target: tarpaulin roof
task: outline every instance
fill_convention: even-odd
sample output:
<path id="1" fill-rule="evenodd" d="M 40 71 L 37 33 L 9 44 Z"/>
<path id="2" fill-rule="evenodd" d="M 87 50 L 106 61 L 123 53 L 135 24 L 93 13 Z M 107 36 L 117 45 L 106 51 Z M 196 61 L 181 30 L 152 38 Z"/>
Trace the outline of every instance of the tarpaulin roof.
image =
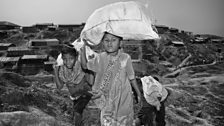
<path id="1" fill-rule="evenodd" d="M 19 47 L 10 47 L 9 46 L 8 51 L 19 51 L 30 50 L 32 50 L 26 47 L 21 47 L 17 46 Z"/>
<path id="2" fill-rule="evenodd" d="M 11 43 L 0 43 L 0 46 L 10 46 L 14 44 Z"/>
<path id="3" fill-rule="evenodd" d="M 57 39 L 34 39 L 30 40 L 30 42 L 59 42 L 59 40 Z"/>
<path id="4" fill-rule="evenodd" d="M 25 55 L 20 59 L 47 59 L 48 57 L 48 55 Z"/>
<path id="5" fill-rule="evenodd" d="M 20 57 L 0 57 L 0 62 L 6 63 L 7 62 L 15 62 L 19 61 Z"/>

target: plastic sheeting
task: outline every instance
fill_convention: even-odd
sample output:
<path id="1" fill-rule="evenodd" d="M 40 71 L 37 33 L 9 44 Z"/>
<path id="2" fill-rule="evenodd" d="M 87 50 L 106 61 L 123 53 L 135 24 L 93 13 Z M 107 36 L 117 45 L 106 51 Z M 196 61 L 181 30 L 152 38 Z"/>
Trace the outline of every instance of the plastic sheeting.
<path id="1" fill-rule="evenodd" d="M 142 78 L 141 79 L 143 90 L 144 96 L 146 100 L 149 104 L 153 105 L 155 104 L 154 102 L 159 98 L 157 97 L 161 97 L 161 98 L 160 102 L 161 101 L 165 100 L 168 94 L 167 90 L 163 87 L 161 83 L 160 83 L 151 76 L 146 76 Z"/>
<path id="2" fill-rule="evenodd" d="M 144 12 L 141 5 L 135 2 L 131 1 L 127 2 L 119 2 L 108 5 L 105 6 L 94 11 L 91 16 L 87 19 L 85 26 L 81 33 L 80 37 L 83 39 L 87 40 L 90 45 L 98 45 L 100 42 L 104 34 L 104 32 L 107 32 L 118 36 L 123 37 L 123 39 L 145 40 L 146 39 L 155 39 L 159 38 L 158 34 L 154 31 L 153 30 L 151 22 Z"/>

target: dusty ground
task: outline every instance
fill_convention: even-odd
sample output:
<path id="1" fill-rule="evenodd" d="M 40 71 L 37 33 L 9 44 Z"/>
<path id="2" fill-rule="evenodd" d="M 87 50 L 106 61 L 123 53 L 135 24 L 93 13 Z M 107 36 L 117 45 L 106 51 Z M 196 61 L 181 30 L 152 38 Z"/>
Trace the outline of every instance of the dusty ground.
<path id="1" fill-rule="evenodd" d="M 154 45 L 148 44 L 145 49 L 146 53 L 150 52 L 152 57 L 146 56 L 150 59 L 139 63 L 134 63 L 135 70 L 138 77 L 149 74 L 155 74 L 159 75 L 162 82 L 169 90 L 171 93 L 166 102 L 166 118 L 167 126 L 224 126 L 224 99 L 224 63 L 212 64 L 215 59 L 216 52 L 215 51 L 217 47 L 224 47 L 223 44 L 221 46 L 205 45 L 194 45 L 189 43 L 190 36 L 183 35 L 185 36 L 169 34 L 160 35 L 163 38 Z M 14 73 L 0 70 L 0 126 L 73 126 L 72 115 L 72 103 L 69 97 L 67 89 L 65 88 L 61 91 L 57 91 L 54 81 L 54 76 L 45 72 L 40 72 L 39 74 L 30 76 L 24 76 Z M 12 42 L 18 46 L 25 46 L 28 39 L 43 38 L 56 38 L 62 42 L 73 42 L 79 35 L 81 29 L 78 29 L 76 32 L 72 33 L 71 32 L 59 31 L 54 32 L 44 31 L 34 34 L 17 33 L 12 35 L 8 38 L 0 41 L 1 42 Z M 87 108 L 84 112 L 84 122 L 85 126 L 99 126 L 99 110 L 97 110 L 91 102 L 90 102 Z M 170 41 L 174 40 L 178 37 L 183 40 L 187 47 L 184 51 L 177 48 L 171 48 L 167 45 Z M 192 56 L 189 61 L 187 67 L 178 69 L 177 65 L 187 57 L 190 53 Z M 172 66 L 167 66 L 160 63 L 160 61 L 167 61 Z M 196 65 L 204 63 L 211 65 Z M 134 108 L 137 110 L 138 106 Z M 182 51 L 184 53 L 178 53 Z M 204 60 L 207 62 L 202 62 Z"/>
<path id="2" fill-rule="evenodd" d="M 205 66 L 186 68 L 188 69 L 183 70 L 181 74 L 175 79 L 175 84 L 168 84 L 167 87 L 171 87 L 174 92 L 178 92 L 177 94 L 181 93 L 184 97 L 179 97 L 179 94 L 173 97 L 171 96 L 168 101 L 168 104 L 171 103 L 167 108 L 168 110 L 168 120 L 176 120 L 172 115 L 169 119 L 169 111 L 175 110 L 177 115 L 179 115 L 180 119 L 187 124 L 182 123 L 185 125 L 207 125 L 207 123 L 212 125 L 219 126 L 224 125 L 223 119 L 224 117 L 223 111 L 224 109 L 224 102 L 223 97 L 224 95 L 223 91 L 224 81 L 223 76 L 224 78 L 224 69 L 223 64 L 216 64 L 214 65 Z"/>
<path id="3" fill-rule="evenodd" d="M 214 64 L 216 65 L 192 67 L 182 70 L 177 77 L 173 78 L 162 78 L 164 85 L 172 92 L 168 99 L 166 103 L 166 120 L 168 126 L 207 126 L 211 125 L 218 126 L 224 125 L 224 116 L 223 112 L 224 108 L 224 99 L 223 101 L 224 93 L 224 64 Z M 49 74 L 43 73 L 33 76 L 28 76 L 24 77 L 18 74 L 7 72 L 1 71 L 0 76 L 0 99 L 1 105 L 0 109 L 1 113 L 5 112 L 22 111 L 32 113 L 34 109 L 40 111 L 39 114 L 41 113 L 49 116 L 54 118 L 58 125 L 67 126 L 72 125 L 72 103 L 68 97 L 68 93 L 66 88 L 59 92 L 56 88 L 53 79 L 53 75 Z M 86 126 L 93 125 L 99 125 L 99 111 L 95 108 L 91 102 L 88 107 L 84 113 L 84 122 Z M 5 120 L 0 120 L 0 126 L 5 126 L 2 124 L 10 123 Z"/>

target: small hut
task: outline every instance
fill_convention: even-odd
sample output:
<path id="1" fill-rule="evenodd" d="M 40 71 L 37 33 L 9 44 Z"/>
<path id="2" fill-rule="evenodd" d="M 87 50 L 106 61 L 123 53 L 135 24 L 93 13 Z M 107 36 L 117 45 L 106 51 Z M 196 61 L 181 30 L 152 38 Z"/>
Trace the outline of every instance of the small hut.
<path id="1" fill-rule="evenodd" d="M 39 23 L 33 26 L 40 30 L 44 30 L 48 28 L 50 26 L 54 26 L 54 24 L 52 23 Z"/>
<path id="2" fill-rule="evenodd" d="M 38 32 L 38 29 L 36 27 L 32 26 L 23 26 L 22 28 L 22 32 L 25 33 L 34 33 Z"/>
<path id="3" fill-rule="evenodd" d="M 170 33 L 179 33 L 179 29 L 175 28 L 171 28 L 169 29 Z"/>
<path id="4" fill-rule="evenodd" d="M 33 55 L 35 53 L 34 50 L 30 49 L 26 47 L 9 47 L 7 51 L 7 56 L 10 57 L 16 57 L 26 55 Z"/>
<path id="5" fill-rule="evenodd" d="M 21 57 L 0 57 L 0 64 L 1 68 L 3 68 L 7 70 L 16 70 L 18 62 L 19 62 L 20 58 Z"/>
<path id="6" fill-rule="evenodd" d="M 29 47 L 32 48 L 41 48 L 53 46 L 58 46 L 60 44 L 58 39 L 32 39 L 34 40 L 30 40 L 28 43 Z"/>
<path id="7" fill-rule="evenodd" d="M 55 26 L 48 26 L 47 29 L 49 31 L 56 31 L 57 29 L 58 28 L 54 25 Z"/>
<path id="8" fill-rule="evenodd" d="M 183 47 L 184 45 L 185 44 L 181 41 L 173 41 L 171 42 L 173 46 L 178 47 Z"/>
<path id="9" fill-rule="evenodd" d="M 0 51 L 7 51 L 9 47 L 15 47 L 16 45 L 12 43 L 0 43 Z"/>
<path id="10" fill-rule="evenodd" d="M 0 31 L 0 39 L 3 39 L 8 37 L 8 32 L 6 31 Z"/>
<path id="11" fill-rule="evenodd" d="M 20 74 L 26 75 L 30 75 L 37 74 L 40 70 L 44 69 L 44 62 L 48 61 L 48 55 L 25 55 L 23 56 L 22 56 L 20 61 L 19 62 L 18 67 L 19 65 L 19 71 L 22 73 Z"/>
<path id="12" fill-rule="evenodd" d="M 164 25 L 155 25 L 156 28 L 158 32 L 158 34 L 162 34 L 168 31 L 169 31 L 169 27 Z"/>
<path id="13" fill-rule="evenodd" d="M 200 37 L 196 37 L 193 42 L 195 44 L 204 44 L 208 42 L 206 38 Z"/>
<path id="14" fill-rule="evenodd" d="M 131 56 L 132 61 L 138 61 L 142 60 L 142 54 L 143 56 L 142 51 L 142 47 L 144 46 L 142 42 L 143 41 L 137 40 L 124 40 L 122 41 L 123 45 L 123 51 L 127 53 Z"/>
<path id="15" fill-rule="evenodd" d="M 82 24 L 59 24 L 58 27 L 60 29 L 62 29 L 70 31 L 74 31 L 74 29 L 79 28 L 83 27 L 82 26 Z"/>
<path id="16" fill-rule="evenodd" d="M 222 44 L 224 41 L 224 39 L 211 39 L 212 44 L 213 43 Z"/>
<path id="17" fill-rule="evenodd" d="M 53 70 L 53 66 L 55 63 L 55 61 L 47 61 L 45 62 L 44 63 L 44 70 L 50 72 L 54 71 Z"/>

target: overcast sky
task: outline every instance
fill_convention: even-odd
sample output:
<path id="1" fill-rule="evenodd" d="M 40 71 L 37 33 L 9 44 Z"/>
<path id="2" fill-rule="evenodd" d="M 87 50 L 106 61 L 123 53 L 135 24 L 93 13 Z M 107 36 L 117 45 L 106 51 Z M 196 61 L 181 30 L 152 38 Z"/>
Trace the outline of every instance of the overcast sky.
<path id="1" fill-rule="evenodd" d="M 38 23 L 43 23 L 66 24 L 79 24 L 86 21 L 91 14 L 94 10 L 107 4 L 119 1 L 129 1 L 127 0 L 0 0 L 0 21 L 9 21 L 18 25 L 27 26 L 32 25 Z M 224 37 L 224 0 L 133 0 L 135 1 L 139 1 L 142 3 L 149 3 L 148 14 L 153 22 L 157 24 L 166 25 L 170 27 L 178 28 L 182 30 L 191 31 L 195 34 L 197 33 L 206 34 L 210 34 L 219 35 Z"/>

